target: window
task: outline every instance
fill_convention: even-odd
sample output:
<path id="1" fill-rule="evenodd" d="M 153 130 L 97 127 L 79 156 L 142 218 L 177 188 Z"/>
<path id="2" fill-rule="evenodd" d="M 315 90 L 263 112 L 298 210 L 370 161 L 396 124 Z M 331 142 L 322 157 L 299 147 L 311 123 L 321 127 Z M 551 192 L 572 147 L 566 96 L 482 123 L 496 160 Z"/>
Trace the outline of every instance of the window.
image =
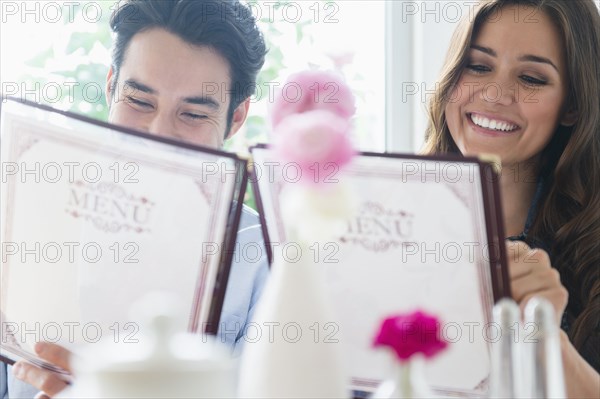
<path id="1" fill-rule="evenodd" d="M 361 1 L 349 0 L 335 1 L 313 0 L 291 1 L 262 1 L 250 0 L 249 4 L 263 31 L 270 50 L 257 86 L 257 95 L 252 99 L 251 112 L 244 129 L 228 143 L 228 148 L 235 151 L 244 151 L 250 144 L 267 141 L 269 128 L 266 118 L 269 102 L 275 89 L 280 88 L 289 74 L 308 68 L 320 68 L 339 71 L 354 90 L 357 98 L 357 113 L 355 119 L 355 137 L 357 145 L 363 150 L 380 151 L 385 150 L 385 65 L 384 16 L 386 1 Z M 0 57 L 0 90 L 6 95 L 12 95 L 105 120 L 108 112 L 103 91 L 110 58 L 111 39 L 108 24 L 111 11 L 117 4 L 116 0 L 100 1 L 2 1 Z"/>
<path id="2" fill-rule="evenodd" d="M 69 110 L 100 119 L 105 119 L 108 112 L 104 95 L 105 80 L 110 58 L 109 48 L 111 40 L 108 22 L 113 1 L 0 1 L 0 93 L 46 104 L 64 110 Z"/>
<path id="3" fill-rule="evenodd" d="M 403 0 L 386 2 L 386 45 L 387 65 L 386 71 L 387 109 L 386 149 L 390 152 L 418 152 L 424 141 L 424 134 L 427 123 L 427 106 L 436 84 L 450 41 L 452 33 L 460 20 L 464 16 L 476 5 L 477 1 L 414 1 Z"/>

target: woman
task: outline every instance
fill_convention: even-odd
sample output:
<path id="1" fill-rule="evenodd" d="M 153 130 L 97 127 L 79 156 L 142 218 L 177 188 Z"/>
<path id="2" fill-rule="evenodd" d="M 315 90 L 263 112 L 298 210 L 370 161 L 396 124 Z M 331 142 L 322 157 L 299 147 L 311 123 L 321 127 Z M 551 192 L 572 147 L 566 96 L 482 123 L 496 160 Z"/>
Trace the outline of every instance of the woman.
<path id="1" fill-rule="evenodd" d="M 600 14 L 592 0 L 490 0 L 481 2 L 470 20 L 463 21 L 454 35 L 438 88 L 429 107 L 430 120 L 425 147 L 427 153 L 455 152 L 464 154 L 493 153 L 501 157 L 503 168 L 500 180 L 503 200 L 506 232 L 513 241 L 509 242 L 510 273 L 513 298 L 523 306 L 534 295 L 543 296 L 553 304 L 562 327 L 561 342 L 567 390 L 570 397 L 598 397 L 600 391 L 600 190 Z"/>

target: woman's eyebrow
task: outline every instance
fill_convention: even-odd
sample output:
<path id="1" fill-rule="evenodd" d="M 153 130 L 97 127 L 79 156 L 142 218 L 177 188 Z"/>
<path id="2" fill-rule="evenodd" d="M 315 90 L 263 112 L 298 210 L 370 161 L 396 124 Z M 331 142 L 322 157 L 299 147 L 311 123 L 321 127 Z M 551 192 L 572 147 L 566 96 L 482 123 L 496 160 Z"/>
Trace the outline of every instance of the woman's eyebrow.
<path id="1" fill-rule="evenodd" d="M 471 49 L 474 49 L 482 52 L 494 57 L 497 57 L 497 55 L 495 51 L 490 48 L 477 45 L 471 45 Z"/>
<path id="2" fill-rule="evenodd" d="M 541 56 L 530 54 L 519 57 L 518 61 L 524 61 L 542 63 L 550 65 L 559 73 L 558 67 L 549 59 Z M 477 45 L 471 45 L 471 49 L 477 50 L 489 55 L 493 57 L 497 57 L 497 53 L 491 48 Z"/>
<path id="3" fill-rule="evenodd" d="M 556 65 L 549 59 L 548 58 L 535 55 L 527 54 L 529 55 L 524 55 L 519 58 L 519 61 L 527 61 L 541 63 L 548 64 L 552 66 L 556 71 L 556 72 L 560 72 L 559 71 Z"/>

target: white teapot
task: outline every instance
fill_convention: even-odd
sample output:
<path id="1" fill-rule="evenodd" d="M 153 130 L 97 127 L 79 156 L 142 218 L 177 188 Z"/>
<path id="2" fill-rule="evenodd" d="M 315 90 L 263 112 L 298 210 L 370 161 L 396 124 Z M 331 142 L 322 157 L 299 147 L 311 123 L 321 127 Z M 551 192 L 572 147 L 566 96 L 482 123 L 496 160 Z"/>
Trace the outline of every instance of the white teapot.
<path id="1" fill-rule="evenodd" d="M 176 309 L 182 310 L 168 294 L 152 294 L 144 298 L 142 302 L 134 307 L 134 313 L 146 320 L 141 330 L 145 334 L 138 337 L 137 342 L 123 342 L 115 343 L 112 337 L 89 346 L 80 352 L 81 356 L 73 359 L 75 383 L 61 394 L 61 398 L 191 398 L 205 398 L 235 397 L 235 381 L 234 364 L 227 350 L 218 344 L 213 337 L 177 332 L 174 326 L 183 325 Z"/>

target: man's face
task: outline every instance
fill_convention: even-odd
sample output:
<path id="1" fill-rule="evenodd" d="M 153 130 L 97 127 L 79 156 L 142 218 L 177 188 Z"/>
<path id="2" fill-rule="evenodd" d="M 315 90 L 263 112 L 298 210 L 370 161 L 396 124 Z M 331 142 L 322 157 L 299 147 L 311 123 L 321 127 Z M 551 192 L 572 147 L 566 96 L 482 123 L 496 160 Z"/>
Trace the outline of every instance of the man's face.
<path id="1" fill-rule="evenodd" d="M 195 144 L 218 148 L 222 146 L 227 127 L 227 113 L 231 98 L 228 94 L 231 84 L 229 63 L 211 48 L 191 45 L 165 30 L 156 28 L 136 34 L 131 40 L 126 50 L 114 91 L 111 90 L 113 81 L 116 77 L 111 68 L 107 81 L 107 96 L 110 107 L 109 122 L 157 135 L 166 136 Z M 230 131 L 231 136 L 240 128 L 246 117 L 249 100 L 237 107 L 234 113 Z"/>

